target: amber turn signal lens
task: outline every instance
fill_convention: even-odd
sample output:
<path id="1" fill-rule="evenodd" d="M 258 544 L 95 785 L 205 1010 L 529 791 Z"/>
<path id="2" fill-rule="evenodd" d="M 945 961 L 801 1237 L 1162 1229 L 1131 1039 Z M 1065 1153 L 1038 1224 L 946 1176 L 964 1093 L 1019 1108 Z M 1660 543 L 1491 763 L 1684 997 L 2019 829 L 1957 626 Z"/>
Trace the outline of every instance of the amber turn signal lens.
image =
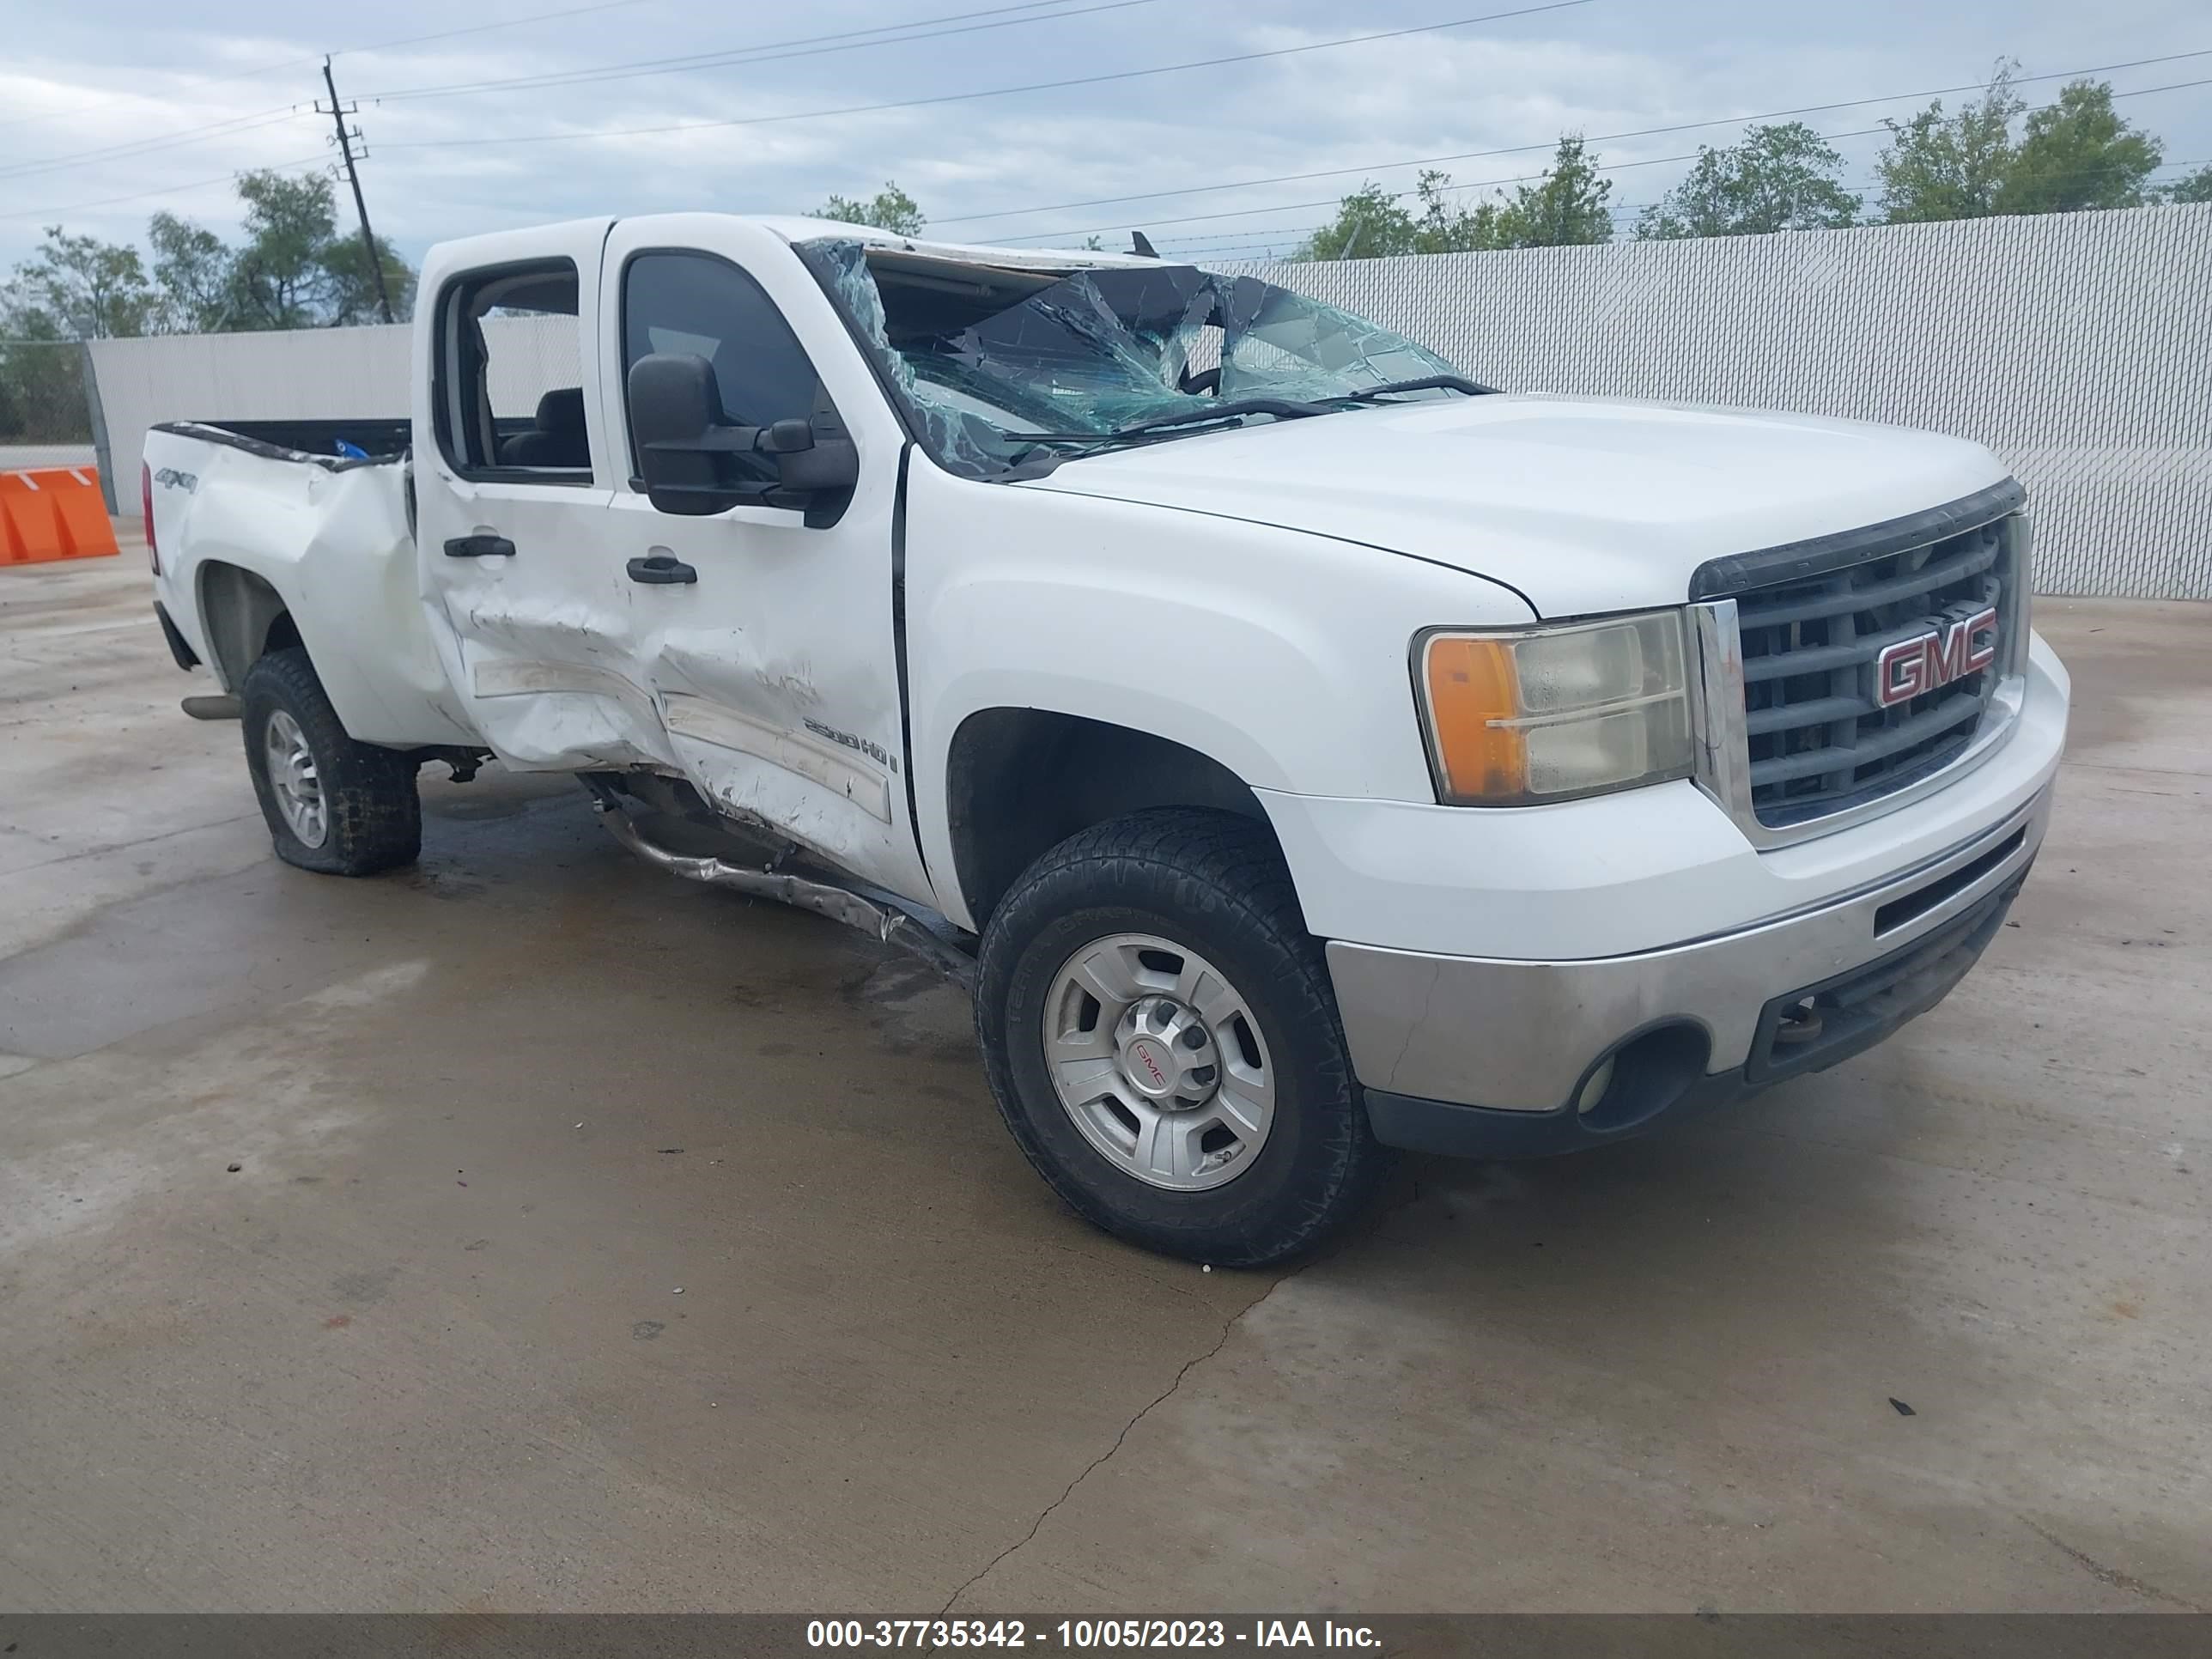
<path id="1" fill-rule="evenodd" d="M 1520 730 L 1506 723 L 1518 714 L 1516 672 L 1510 642 L 1501 639 L 1439 635 L 1430 640 L 1425 654 L 1425 679 L 1437 760 L 1447 796 L 1462 800 L 1518 797 L 1525 789 L 1527 771 L 1525 740 Z"/>

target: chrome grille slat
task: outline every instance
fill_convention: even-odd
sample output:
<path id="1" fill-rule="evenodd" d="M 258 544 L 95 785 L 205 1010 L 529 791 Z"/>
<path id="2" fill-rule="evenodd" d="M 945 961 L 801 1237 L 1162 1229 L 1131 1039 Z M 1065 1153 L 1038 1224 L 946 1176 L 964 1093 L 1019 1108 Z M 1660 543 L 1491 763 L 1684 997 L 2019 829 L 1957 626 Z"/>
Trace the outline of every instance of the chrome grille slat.
<path id="1" fill-rule="evenodd" d="M 1885 708 L 1875 702 L 1874 665 L 1886 646 L 1923 635 L 1942 618 L 1994 604 L 2001 615 L 1996 664 L 2010 661 L 2013 606 L 2007 602 L 2014 542 L 2002 519 L 1938 540 L 1808 576 L 1739 591 L 1735 597 L 1743 699 L 1742 760 L 1753 815 L 1773 830 L 1804 823 L 1899 788 L 1948 763 L 1972 741 L 1999 678 L 1997 666 L 1961 678 L 1905 702 Z"/>
<path id="2" fill-rule="evenodd" d="M 1861 695 L 1827 697 L 1802 705 L 1792 705 L 1761 709 L 1747 715 L 1747 730 L 1752 736 L 1758 736 L 1789 726 L 1832 720 L 1855 719 L 1875 712 L 1871 704 Z"/>
<path id="3" fill-rule="evenodd" d="M 1878 640 L 1869 640 L 1840 647 L 1814 647 L 1788 654 L 1769 654 L 1748 659 L 1744 665 L 1747 683 L 1758 683 L 1784 675 L 1797 675 L 1871 662 L 1881 646 Z"/>
<path id="4" fill-rule="evenodd" d="M 1863 736 L 1847 750 L 1855 769 L 1884 758 L 1979 716 L 1979 699 L 1973 700 L 1936 708 L 1870 737 Z M 1752 763 L 1749 774 L 1755 789 L 1763 784 L 1819 775 L 1836 769 L 1834 752 L 1822 748 L 1785 757 Z"/>

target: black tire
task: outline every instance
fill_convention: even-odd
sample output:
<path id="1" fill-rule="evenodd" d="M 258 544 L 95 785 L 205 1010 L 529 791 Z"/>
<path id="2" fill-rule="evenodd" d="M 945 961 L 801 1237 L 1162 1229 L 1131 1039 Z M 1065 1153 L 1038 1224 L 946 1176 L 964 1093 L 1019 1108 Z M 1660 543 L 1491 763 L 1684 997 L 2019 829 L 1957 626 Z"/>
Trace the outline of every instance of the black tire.
<path id="1" fill-rule="evenodd" d="M 1360 1213 L 1380 1180 L 1389 1154 L 1373 1138 L 1347 1054 L 1321 945 L 1307 932 L 1287 868 L 1263 827 L 1231 814 L 1176 809 L 1145 812 L 1091 828 L 1049 850 L 1020 877 L 991 916 L 982 936 L 976 1004 L 978 1031 L 992 1089 L 1006 1122 L 1031 1164 L 1069 1206 L 1103 1230 L 1164 1254 L 1225 1267 L 1262 1267 L 1309 1253 Z M 1220 1185 L 1190 1192 L 1154 1187 L 1108 1159 L 1078 1128 L 1047 1070 L 1043 1021 L 1053 980 L 1081 947 L 1118 933 L 1157 934 L 1203 957 L 1231 981 L 1256 1019 L 1276 1090 L 1273 1123 L 1245 1170 Z"/>
<path id="2" fill-rule="evenodd" d="M 347 736 L 303 648 L 292 647 L 265 653 L 250 667 L 240 691 L 247 766 L 278 857 L 297 866 L 322 873 L 362 877 L 414 861 L 420 851 L 422 811 L 415 779 L 419 763 L 396 751 L 358 742 Z M 317 844 L 308 845 L 287 821 L 269 771 L 267 734 L 270 720 L 281 712 L 295 722 L 312 757 L 325 810 L 325 830 Z"/>

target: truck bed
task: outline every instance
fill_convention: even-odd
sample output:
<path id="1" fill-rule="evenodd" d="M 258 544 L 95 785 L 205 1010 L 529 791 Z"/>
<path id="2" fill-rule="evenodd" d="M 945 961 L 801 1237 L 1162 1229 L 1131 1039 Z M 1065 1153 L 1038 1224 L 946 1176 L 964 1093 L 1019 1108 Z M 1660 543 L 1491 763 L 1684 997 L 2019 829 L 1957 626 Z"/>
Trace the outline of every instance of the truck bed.
<path id="1" fill-rule="evenodd" d="M 158 551 L 157 598 L 190 649 L 229 692 L 283 618 L 305 647 L 348 732 L 360 740 L 398 746 L 474 744 L 476 736 L 451 694 L 425 616 L 417 571 L 406 424 L 400 421 L 174 422 L 149 431 L 144 455 L 150 532 Z M 352 457 L 336 453 L 339 439 L 370 453 Z"/>
<path id="2" fill-rule="evenodd" d="M 184 424 L 198 432 L 220 432 L 295 455 L 337 459 L 397 459 L 407 454 L 411 440 L 410 422 L 404 416 L 386 418 L 200 421 Z"/>

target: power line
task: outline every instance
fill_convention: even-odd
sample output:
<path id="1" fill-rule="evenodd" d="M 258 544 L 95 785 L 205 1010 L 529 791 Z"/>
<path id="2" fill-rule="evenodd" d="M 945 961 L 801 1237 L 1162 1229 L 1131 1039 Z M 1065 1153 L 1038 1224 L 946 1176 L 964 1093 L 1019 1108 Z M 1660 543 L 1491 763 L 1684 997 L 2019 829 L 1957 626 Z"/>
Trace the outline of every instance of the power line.
<path id="1" fill-rule="evenodd" d="M 101 149 L 0 167 L 0 179 L 10 179 L 126 158 L 136 155 L 176 147 L 179 140 L 204 142 L 281 123 L 301 112 L 295 104 L 118 143 Z"/>
<path id="2" fill-rule="evenodd" d="M 647 3 L 650 0 L 592 0 L 592 3 L 349 47 L 335 48 L 333 55 L 367 54 L 526 24 L 542 24 L 576 15 Z M 228 74 L 188 77 L 179 89 L 230 83 L 319 62 L 326 53 L 317 52 Z M 70 110 L 46 112 L 0 123 L 0 130 L 49 120 L 63 119 L 97 107 L 103 99 Z M 129 70 L 140 70 L 160 66 L 130 65 Z"/>
<path id="3" fill-rule="evenodd" d="M 538 88 L 633 78 L 845 52 L 1014 27 L 1159 3 L 1156 0 L 1106 0 L 1070 9 L 1045 12 L 1044 7 L 1066 5 L 1068 0 L 1023 0 L 1022 3 L 947 15 L 908 22 L 766 43 L 753 46 L 635 61 L 627 64 L 490 80 L 398 88 L 362 94 L 374 103 Z M 1030 13 L 1033 15 L 1006 16 L 1007 13 Z"/>
<path id="4" fill-rule="evenodd" d="M 953 216 L 932 222 L 937 224 L 972 223 L 986 220 L 1151 200 L 1278 183 L 1297 182 L 1392 169 L 1539 151 L 1553 148 L 1554 140 L 1545 143 L 1239 180 L 1130 195 L 1077 201 Z M 1613 142 L 1914 99 L 1984 90 L 1987 83 L 1976 83 L 1710 119 L 1596 136 L 1586 139 L 1587 143 Z M 2212 47 L 2128 62 L 2016 78 L 2015 82 L 2034 82 L 2112 72 L 2212 55 Z"/>
<path id="5" fill-rule="evenodd" d="M 243 169 L 236 169 L 214 177 L 88 202 L 31 210 L 15 210 L 0 212 L 0 219 L 53 218 L 92 209 L 178 192 L 234 180 Z M 312 165 L 318 167 L 324 165 L 324 155 L 319 155 L 274 163 L 258 171 L 279 172 Z"/>
<path id="6" fill-rule="evenodd" d="M 490 91 L 537 88 L 809 56 L 998 28 L 1157 3 L 1160 0 L 1103 0 L 1076 9 L 1006 18 L 1003 12 L 1039 13 L 1042 7 L 1066 4 L 1066 0 L 1022 0 L 1022 3 L 862 30 L 772 43 L 702 57 L 642 60 L 636 64 L 451 86 L 409 88 L 364 94 L 370 101 L 391 101 Z M 94 149 L 0 167 L 0 179 L 12 179 L 125 158 L 187 142 L 202 143 L 286 119 L 300 112 L 296 104 L 189 127 Z M 970 18 L 999 18 L 956 27 L 896 35 L 889 32 Z M 856 39 L 866 33 L 886 37 L 874 40 Z"/>
<path id="7" fill-rule="evenodd" d="M 1115 223 L 1013 234 L 1006 238 L 1008 244 L 1139 228 L 1149 230 L 1159 225 L 1194 222 L 1262 213 L 1291 211 L 1337 206 L 1338 200 L 1326 199 L 1291 203 L 1273 203 L 1261 208 L 1204 212 L 1166 218 L 1155 216 Z M 1771 118 L 1766 116 L 1750 116 L 1644 130 L 1638 132 L 1599 135 L 1585 139 L 1586 145 L 1626 138 Z M 1433 162 L 1535 152 L 1553 148 L 1554 144 L 1532 144 L 1388 165 L 1428 165 Z M 1603 173 L 1697 159 L 1696 152 L 1688 154 L 1597 165 L 1592 170 Z M 1887 99 L 1864 99 L 1794 111 L 1774 112 L 1775 115 L 1811 112 L 1820 108 L 1844 108 L 1909 98 L 1937 95 L 1925 93 L 1902 93 Z M 2212 85 L 2210 78 L 2113 93 L 2115 99 Z M 1543 175 L 1534 174 L 1480 181 L 1450 186 L 1460 191 L 1485 188 L 1496 185 L 1526 181 Z M 1887 128 L 1877 126 L 1821 134 L 1825 140 L 1882 134 Z M 1324 173 L 1304 176 L 1336 176 L 1380 170 L 1370 167 L 1330 170 Z M 1417 193 L 1412 189 L 1389 193 L 1389 199 L 1400 199 Z M 2182 58 L 2212 55 L 2212 48 L 2206 52 L 2174 55 Z M 964 222 L 959 219 L 933 220 L 933 226 Z M 1252 183 L 1294 181 L 1291 177 L 1281 179 L 1247 181 Z M 1204 189 L 1240 188 L 1240 185 L 1199 187 Z M 2093 70 L 2071 72 L 2077 75 L 2100 72 Z M 2056 75 L 2036 77 L 2039 79 L 2062 78 Z"/>
<path id="8" fill-rule="evenodd" d="M 532 14 L 355 46 L 337 48 L 330 56 L 365 55 L 389 51 L 400 46 L 430 43 L 528 24 L 537 25 L 578 15 L 626 8 L 639 3 L 653 3 L 655 0 L 594 0 L 591 3 L 544 13 Z"/>
<path id="9" fill-rule="evenodd" d="M 413 141 L 385 145 L 386 149 L 468 148 L 559 142 L 587 142 L 621 137 L 692 132 L 923 107 L 1033 92 L 1116 82 L 1166 74 L 1285 57 L 1384 40 L 1395 39 L 1570 9 L 1590 3 L 1590 0 L 1550 0 L 1543 3 L 1448 21 L 1184 63 L 963 93 L 769 115 L 643 127 L 461 139 Z"/>

